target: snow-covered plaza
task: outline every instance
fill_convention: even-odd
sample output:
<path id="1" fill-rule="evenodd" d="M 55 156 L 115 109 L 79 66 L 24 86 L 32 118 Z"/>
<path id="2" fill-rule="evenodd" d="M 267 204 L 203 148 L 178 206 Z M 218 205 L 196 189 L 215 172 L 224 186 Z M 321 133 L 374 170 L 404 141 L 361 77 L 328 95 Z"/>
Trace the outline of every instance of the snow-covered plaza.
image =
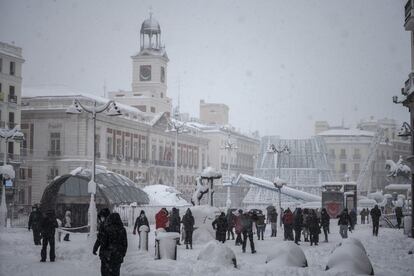
<path id="1" fill-rule="evenodd" d="M 287 242 L 282 240 L 283 234 L 279 228 L 277 238 L 270 238 L 270 230 L 267 226 L 264 241 L 258 241 L 256 235 L 254 239 L 257 254 L 251 254 L 247 245 L 247 252 L 243 254 L 240 246 L 235 246 L 233 239 L 224 243 L 236 253 L 237 262 L 237 269 L 230 264 L 222 264 L 218 258 L 207 261 L 197 260 L 199 253 L 206 245 L 210 237 L 194 234 L 194 250 L 186 250 L 184 245 L 178 246 L 177 261 L 169 260 L 154 260 L 154 228 L 152 224 L 149 240 L 149 253 L 138 252 L 138 235 L 134 236 L 131 228 L 127 228 L 128 236 L 128 250 L 121 268 L 121 275 L 178 275 L 182 276 L 187 275 L 354 275 L 351 267 L 347 271 L 335 270 L 324 271 L 330 254 L 342 240 L 338 234 L 337 220 L 331 220 L 331 232 L 328 243 L 320 242 L 319 246 L 311 246 L 303 241 L 300 246 L 304 251 L 308 264 L 307 268 L 288 267 L 278 264 L 265 263 L 267 256 L 278 250 L 278 246 Z M 29 275 L 38 276 L 57 275 L 62 276 L 71 275 L 98 275 L 100 271 L 100 261 L 98 256 L 93 255 L 91 242 L 87 240 L 86 234 L 71 234 L 71 242 L 56 242 L 56 262 L 39 263 L 41 246 L 33 246 L 32 233 L 23 228 L 9 228 L 0 234 L 0 275 Z M 371 225 L 362 225 L 358 224 L 353 232 L 348 234 L 350 238 L 357 238 L 363 243 L 374 269 L 375 275 L 414 275 L 414 255 L 408 252 L 414 250 L 414 240 L 406 237 L 401 230 L 380 228 L 379 237 L 373 237 Z"/>

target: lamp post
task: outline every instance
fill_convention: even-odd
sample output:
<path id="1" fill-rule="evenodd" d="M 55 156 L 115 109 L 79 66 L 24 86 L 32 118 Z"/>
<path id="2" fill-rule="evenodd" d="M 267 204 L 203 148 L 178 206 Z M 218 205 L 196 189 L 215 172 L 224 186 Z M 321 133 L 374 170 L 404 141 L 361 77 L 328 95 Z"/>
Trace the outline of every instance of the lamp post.
<path id="1" fill-rule="evenodd" d="M 282 211 L 281 202 L 281 190 L 284 185 L 286 185 L 286 182 L 285 182 L 281 179 L 278 177 L 276 177 L 273 184 L 274 184 L 275 188 L 279 189 L 278 190 L 279 212 L 280 222 L 280 226 L 282 226 L 282 218 L 281 209 Z"/>
<path id="2" fill-rule="evenodd" d="M 0 138 L 3 138 L 5 142 L 5 149 L 3 162 L 2 177 L 2 195 L 0 209 L 0 227 L 3 228 L 7 226 L 7 212 L 5 182 L 6 179 L 15 177 L 13 168 L 7 168 L 7 149 L 8 141 L 11 140 L 18 142 L 24 140 L 24 134 L 20 130 L 18 126 L 17 126 L 12 129 L 0 128 Z"/>
<path id="3" fill-rule="evenodd" d="M 281 202 L 281 189 L 286 183 L 281 180 L 281 160 L 280 156 L 283 152 L 284 153 L 290 154 L 290 150 L 288 146 L 286 145 L 283 146 L 279 145 L 277 146 L 273 144 L 270 144 L 267 153 L 272 153 L 277 160 L 274 160 L 275 166 L 275 171 L 277 167 L 278 175 L 275 179 L 274 184 L 277 189 L 278 187 L 279 195 L 279 210 L 280 222 L 280 226 L 282 226 Z M 280 184 L 275 185 L 276 181 Z M 279 183 L 283 183 L 284 184 L 281 184 Z"/>
<path id="4" fill-rule="evenodd" d="M 170 132 L 175 132 L 175 139 L 174 158 L 174 180 L 173 184 L 174 188 L 177 188 L 177 166 L 178 160 L 178 135 L 183 133 L 187 133 L 188 131 L 185 127 L 185 123 L 177 120 L 170 120 L 168 124 L 169 128 L 165 131 Z"/>
<path id="5" fill-rule="evenodd" d="M 227 166 L 227 185 L 226 183 L 227 189 L 227 194 L 226 207 L 229 208 L 231 207 L 231 203 L 230 188 L 232 184 L 232 180 L 230 174 L 230 168 L 231 152 L 237 150 L 238 148 L 235 143 L 232 142 L 230 138 L 231 136 L 230 132 L 228 135 L 227 141 L 226 139 L 223 149 L 227 151 L 227 161 L 228 159 Z"/>
<path id="6" fill-rule="evenodd" d="M 96 159 L 96 143 L 95 139 L 96 135 L 96 115 L 100 113 L 106 112 L 106 116 L 118 116 L 122 114 L 115 102 L 111 100 L 104 104 L 98 106 L 95 100 L 93 106 L 87 106 L 82 104 L 79 100 L 75 99 L 72 105 L 67 108 L 66 113 L 69 114 L 79 114 L 84 111 L 92 115 L 93 125 L 93 147 L 92 168 L 91 179 L 88 185 L 88 191 L 91 195 L 89 207 L 88 212 L 90 231 L 90 237 L 93 238 L 97 227 L 97 214 L 95 198 L 96 190 L 96 184 L 95 180 L 96 166 L 95 167 Z"/>

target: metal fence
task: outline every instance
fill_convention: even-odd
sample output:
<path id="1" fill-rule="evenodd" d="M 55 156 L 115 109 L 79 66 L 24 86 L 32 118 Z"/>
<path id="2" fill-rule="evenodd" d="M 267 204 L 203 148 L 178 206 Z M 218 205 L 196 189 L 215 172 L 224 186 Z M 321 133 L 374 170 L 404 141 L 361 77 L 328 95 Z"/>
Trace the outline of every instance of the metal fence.
<path id="1" fill-rule="evenodd" d="M 28 227 L 28 224 L 29 216 L 31 212 L 32 205 L 26 204 L 15 204 L 9 206 L 9 211 L 8 209 L 9 214 L 10 222 L 11 227 Z"/>

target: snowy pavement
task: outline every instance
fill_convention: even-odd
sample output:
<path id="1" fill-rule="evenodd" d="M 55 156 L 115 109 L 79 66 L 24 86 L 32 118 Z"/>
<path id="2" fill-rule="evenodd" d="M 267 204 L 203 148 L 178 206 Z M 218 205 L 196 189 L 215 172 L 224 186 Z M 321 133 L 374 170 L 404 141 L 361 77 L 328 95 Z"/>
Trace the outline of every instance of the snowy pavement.
<path id="1" fill-rule="evenodd" d="M 121 275 L 152 275 L 156 276 L 169 275 L 291 275 L 354 275 L 349 272 L 333 272 L 324 270 L 329 257 L 333 250 L 341 241 L 336 224 L 336 220 L 332 220 L 331 225 L 330 243 L 321 242 L 319 246 L 311 246 L 307 243 L 302 242 L 301 246 L 307 258 L 309 267 L 305 268 L 283 267 L 265 263 L 267 255 L 274 251 L 280 243 L 285 243 L 281 239 L 281 232 L 278 228 L 278 237 L 270 239 L 270 233 L 266 231 L 265 241 L 257 241 L 255 236 L 256 254 L 250 254 L 249 244 L 247 248 L 247 253 L 241 253 L 241 247 L 234 246 L 234 240 L 225 243 L 236 253 L 238 268 L 217 263 L 197 260 L 198 254 L 204 248 L 205 243 L 200 244 L 195 242 L 193 250 L 186 250 L 182 244 L 178 249 L 178 261 L 166 260 L 154 260 L 154 231 L 150 232 L 149 253 L 138 252 L 138 237 L 131 234 L 132 230 L 128 228 L 128 251 L 121 269 Z M 100 262 L 99 257 L 92 255 L 91 242 L 87 240 L 85 234 L 72 234 L 70 242 L 56 242 L 56 262 L 40 263 L 40 246 L 33 245 L 32 233 L 24 229 L 15 229 L 11 228 L 0 234 L 0 275 L 14 275 L 63 276 L 100 275 Z M 409 250 L 414 250 L 414 239 L 408 238 L 402 234 L 402 230 L 380 228 L 379 237 L 372 237 L 370 225 L 357 225 L 355 231 L 348 236 L 360 239 L 366 249 L 374 269 L 375 275 L 414 275 L 414 255 L 407 254 Z M 323 240 L 322 234 L 319 239 Z"/>

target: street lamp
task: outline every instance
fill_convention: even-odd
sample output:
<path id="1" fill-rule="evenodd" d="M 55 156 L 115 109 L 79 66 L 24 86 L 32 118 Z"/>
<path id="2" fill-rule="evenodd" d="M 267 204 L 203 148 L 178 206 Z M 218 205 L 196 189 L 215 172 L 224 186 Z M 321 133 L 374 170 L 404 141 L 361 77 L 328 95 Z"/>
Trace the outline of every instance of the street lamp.
<path id="1" fill-rule="evenodd" d="M 237 150 L 238 148 L 235 143 L 232 142 L 230 138 L 231 136 L 230 132 L 228 135 L 228 137 L 224 144 L 224 147 L 220 148 L 227 151 L 227 161 L 228 159 L 227 166 L 227 184 L 224 186 L 227 186 L 227 194 L 226 207 L 229 208 L 231 207 L 230 186 L 232 185 L 232 180 L 230 174 L 230 168 L 231 152 Z"/>
<path id="2" fill-rule="evenodd" d="M 96 190 L 95 174 L 96 170 L 95 164 L 96 162 L 96 145 L 95 141 L 96 133 L 96 115 L 104 112 L 108 116 L 118 116 L 122 114 L 119 108 L 114 101 L 111 100 L 104 104 L 98 106 L 95 100 L 93 106 L 87 106 L 82 104 L 79 100 L 75 99 L 72 105 L 67 108 L 66 113 L 69 114 L 79 114 L 84 111 L 88 113 L 92 114 L 93 126 L 93 147 L 92 170 L 91 179 L 88 185 L 88 191 L 91 195 L 91 197 L 88 212 L 89 216 L 90 236 L 93 239 L 97 226 L 97 214 L 95 198 Z"/>
<path id="3" fill-rule="evenodd" d="M 177 172 L 178 144 L 178 135 L 183 133 L 187 133 L 190 132 L 186 128 L 185 123 L 177 120 L 170 120 L 168 123 L 169 128 L 165 131 L 170 132 L 175 132 L 175 139 L 174 158 L 174 180 L 173 185 L 176 189 L 177 187 Z"/>
<path id="4" fill-rule="evenodd" d="M 9 178 L 14 178 L 15 176 L 14 170 L 11 166 L 7 166 L 7 149 L 8 141 L 11 140 L 19 142 L 24 140 L 24 134 L 19 130 L 21 129 L 17 126 L 12 129 L 0 128 L 0 138 L 3 138 L 5 142 L 5 150 L 4 155 L 3 166 L 1 171 L 2 175 L 2 195 L 0 209 L 0 228 L 3 228 L 7 226 L 7 221 L 6 223 L 7 215 L 7 210 L 6 199 L 5 192 L 6 194 L 5 185 L 5 180 Z"/>
<path id="5" fill-rule="evenodd" d="M 281 209 L 282 211 L 281 202 L 281 190 L 284 185 L 286 185 L 286 182 L 281 179 L 280 177 L 276 177 L 273 183 L 276 189 L 277 187 L 277 190 L 278 188 L 279 208 L 280 226 L 282 226 L 282 218 Z"/>

